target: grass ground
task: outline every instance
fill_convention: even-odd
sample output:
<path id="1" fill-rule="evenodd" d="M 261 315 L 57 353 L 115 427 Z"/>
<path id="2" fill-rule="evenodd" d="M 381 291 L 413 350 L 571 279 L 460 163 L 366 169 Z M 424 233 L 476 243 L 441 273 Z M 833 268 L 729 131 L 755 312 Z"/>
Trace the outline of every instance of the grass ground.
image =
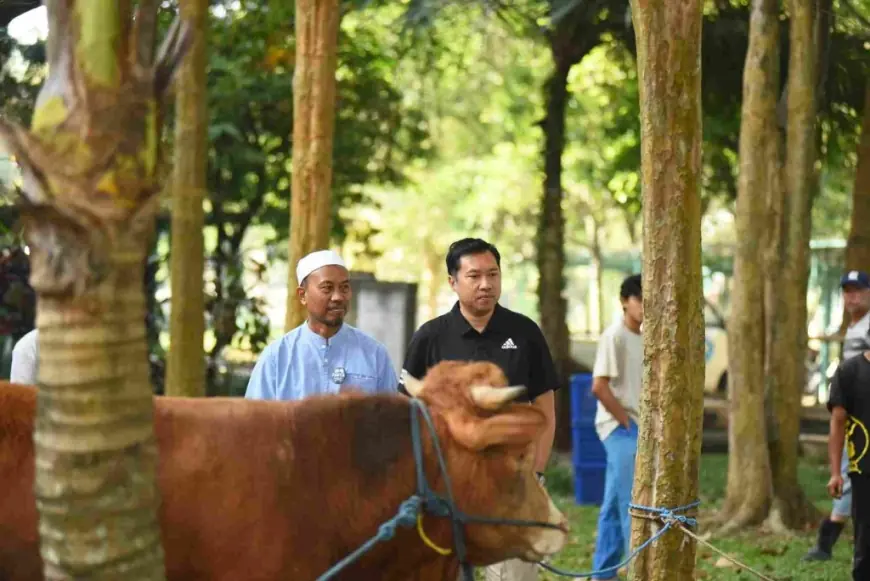
<path id="1" fill-rule="evenodd" d="M 729 537 L 710 539 L 715 546 L 777 581 L 849 581 L 852 545 L 851 530 L 849 526 L 836 546 L 833 560 L 825 563 L 804 563 L 799 560 L 815 540 L 815 530 L 789 536 L 773 535 L 757 529 Z M 570 470 L 562 465 L 557 465 L 548 470 L 548 487 L 556 502 L 570 518 L 572 525 L 571 543 L 551 563 L 557 566 L 574 571 L 590 571 L 595 542 L 598 508 L 593 506 L 578 506 L 574 501 L 572 476 Z M 700 491 L 703 511 L 715 510 L 720 506 L 724 496 L 727 455 L 716 454 L 702 456 Z M 804 489 L 822 512 L 827 513 L 831 507 L 825 488 L 828 477 L 827 469 L 823 465 L 807 461 L 801 464 L 799 477 Z M 731 568 L 715 567 L 720 556 L 700 546 L 696 568 L 696 579 L 723 581 L 756 579 L 754 575 Z M 541 581 L 552 581 L 566 579 L 545 571 L 541 576 Z"/>

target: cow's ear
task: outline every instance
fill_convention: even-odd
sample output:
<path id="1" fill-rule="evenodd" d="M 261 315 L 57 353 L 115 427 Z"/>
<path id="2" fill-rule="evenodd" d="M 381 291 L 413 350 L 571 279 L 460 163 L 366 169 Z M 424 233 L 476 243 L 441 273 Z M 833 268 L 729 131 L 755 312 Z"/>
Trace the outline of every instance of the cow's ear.
<path id="1" fill-rule="evenodd" d="M 488 418 L 482 418 L 466 413 L 448 413 L 445 418 L 452 437 L 461 445 L 473 451 L 480 451 L 493 446 L 505 445 L 512 446 L 525 446 L 536 440 L 546 422 L 546 416 L 539 410 L 531 406 L 515 404 L 504 411 Z"/>

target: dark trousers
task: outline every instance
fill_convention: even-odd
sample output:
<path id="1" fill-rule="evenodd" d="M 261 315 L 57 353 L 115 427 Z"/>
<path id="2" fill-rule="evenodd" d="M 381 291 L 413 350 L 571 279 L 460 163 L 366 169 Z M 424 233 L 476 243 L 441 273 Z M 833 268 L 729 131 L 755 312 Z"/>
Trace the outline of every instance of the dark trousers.
<path id="1" fill-rule="evenodd" d="M 870 580 L 870 475 L 860 474 L 850 474 L 852 486 L 852 513 L 854 532 L 854 551 L 852 575 L 853 581 L 863 581 Z"/>

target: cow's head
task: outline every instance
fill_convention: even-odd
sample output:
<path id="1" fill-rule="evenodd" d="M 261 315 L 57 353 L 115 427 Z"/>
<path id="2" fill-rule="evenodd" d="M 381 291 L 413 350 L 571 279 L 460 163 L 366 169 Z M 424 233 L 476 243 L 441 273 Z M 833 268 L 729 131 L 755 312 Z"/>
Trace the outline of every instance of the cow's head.
<path id="1" fill-rule="evenodd" d="M 525 387 L 507 387 L 507 380 L 498 366 L 487 362 L 443 362 L 429 370 L 422 382 L 407 376 L 404 384 L 410 394 L 423 400 L 435 416 L 443 419 L 447 434 L 442 441 L 457 504 L 465 513 L 489 517 L 541 521 L 558 525 L 563 528 L 471 524 L 467 527 L 469 558 L 475 562 L 495 562 L 510 557 L 537 560 L 561 550 L 567 538 L 567 520 L 553 503 L 546 490 L 537 480 L 534 470 L 535 442 L 547 423 L 544 414 L 532 405 L 513 401 L 525 392 Z"/>

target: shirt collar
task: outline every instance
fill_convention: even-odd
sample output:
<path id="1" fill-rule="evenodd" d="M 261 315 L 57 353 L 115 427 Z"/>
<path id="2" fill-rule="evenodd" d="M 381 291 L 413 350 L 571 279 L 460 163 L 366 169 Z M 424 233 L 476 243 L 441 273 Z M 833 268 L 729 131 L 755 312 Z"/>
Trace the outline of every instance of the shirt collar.
<path id="1" fill-rule="evenodd" d="M 341 338 L 348 332 L 347 329 L 348 325 L 343 323 L 336 334 L 329 338 L 328 340 L 313 331 L 306 320 L 301 326 L 301 335 L 307 340 L 319 346 L 322 345 L 330 345 L 341 341 Z"/>
<path id="2" fill-rule="evenodd" d="M 499 331 L 504 329 L 504 309 L 500 304 L 496 303 L 492 316 L 484 329 L 483 333 L 478 333 L 470 324 L 461 313 L 459 300 L 456 302 L 450 312 L 451 322 L 454 328 L 461 336 L 472 332 L 478 334 L 484 334 L 490 331 Z"/>

